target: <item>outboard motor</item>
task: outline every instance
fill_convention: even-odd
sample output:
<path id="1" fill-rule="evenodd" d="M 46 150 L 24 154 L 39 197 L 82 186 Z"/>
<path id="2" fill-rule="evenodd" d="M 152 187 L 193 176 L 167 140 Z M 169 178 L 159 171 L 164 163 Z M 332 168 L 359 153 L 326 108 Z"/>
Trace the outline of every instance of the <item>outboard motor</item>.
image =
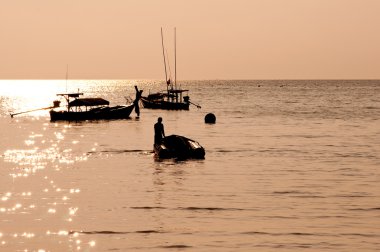
<path id="1" fill-rule="evenodd" d="M 54 100 L 53 103 L 53 107 L 55 108 L 59 107 L 61 102 L 58 100 Z"/>
<path id="2" fill-rule="evenodd" d="M 184 96 L 183 98 L 185 103 L 189 103 L 190 101 L 190 97 L 188 96 Z"/>

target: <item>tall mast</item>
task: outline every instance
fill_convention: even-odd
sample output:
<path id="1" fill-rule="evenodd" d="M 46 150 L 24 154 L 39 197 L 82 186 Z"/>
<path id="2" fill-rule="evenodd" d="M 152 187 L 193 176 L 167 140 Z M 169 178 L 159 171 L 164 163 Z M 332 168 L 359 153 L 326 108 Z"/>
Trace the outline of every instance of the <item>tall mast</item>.
<path id="1" fill-rule="evenodd" d="M 66 92 L 67 94 L 67 89 L 68 75 L 68 65 L 67 63 L 66 72 Z"/>
<path id="2" fill-rule="evenodd" d="M 168 89 L 168 84 L 171 84 L 169 83 L 168 83 L 167 72 L 166 63 L 165 52 L 163 39 L 163 35 L 162 26 L 161 28 L 161 37 L 162 43 L 163 57 L 164 61 L 165 73 L 165 81 L 167 85 L 167 91 Z"/>
<path id="3" fill-rule="evenodd" d="M 177 72 L 176 65 L 176 26 L 174 29 L 174 41 L 175 55 L 175 89 L 177 89 L 176 80 L 177 79 L 176 72 Z"/>

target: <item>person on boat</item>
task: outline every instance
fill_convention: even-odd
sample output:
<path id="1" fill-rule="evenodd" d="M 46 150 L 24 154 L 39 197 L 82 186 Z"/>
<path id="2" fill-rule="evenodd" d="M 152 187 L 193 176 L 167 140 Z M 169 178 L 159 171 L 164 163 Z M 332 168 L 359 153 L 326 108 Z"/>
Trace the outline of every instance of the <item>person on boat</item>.
<path id="1" fill-rule="evenodd" d="M 161 144 L 162 140 L 165 136 L 164 129 L 164 125 L 162 123 L 162 119 L 160 116 L 157 121 L 157 123 L 155 123 L 154 128 L 155 135 L 154 136 L 154 143 L 157 144 Z"/>
<path id="2" fill-rule="evenodd" d="M 138 118 L 140 114 L 139 105 L 139 101 L 142 95 L 143 90 L 138 90 L 137 86 L 135 86 L 136 94 L 136 96 L 134 102 L 133 101 L 135 108 L 135 112 L 137 115 Z"/>

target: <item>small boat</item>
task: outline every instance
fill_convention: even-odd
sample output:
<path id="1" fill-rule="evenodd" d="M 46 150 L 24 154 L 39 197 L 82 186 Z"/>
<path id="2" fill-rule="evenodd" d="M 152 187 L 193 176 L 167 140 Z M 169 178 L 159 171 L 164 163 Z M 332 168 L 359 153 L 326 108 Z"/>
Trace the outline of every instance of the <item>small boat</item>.
<path id="1" fill-rule="evenodd" d="M 128 105 L 109 106 L 109 101 L 102 98 L 78 98 L 84 93 L 65 93 L 61 94 L 57 94 L 57 96 L 61 96 L 65 98 L 67 102 L 67 110 L 65 111 L 50 110 L 50 115 L 51 121 L 57 121 L 61 120 L 70 121 L 95 120 L 123 119 L 129 118 L 132 111 L 137 103 L 132 103 Z"/>
<path id="2" fill-rule="evenodd" d="M 170 77 L 168 78 L 167 70 L 167 66 L 163 39 L 163 33 L 161 27 L 161 35 L 163 55 L 165 70 L 165 78 L 168 90 L 150 94 L 147 96 L 141 96 L 141 102 L 144 108 L 152 109 L 175 110 L 189 110 L 190 103 L 200 108 L 200 106 L 191 102 L 188 93 L 189 90 L 177 88 L 176 77 L 176 39 L 175 42 L 175 73 L 174 86 L 171 82 Z M 170 64 L 169 67 L 170 71 Z"/>
<path id="3" fill-rule="evenodd" d="M 203 147 L 197 142 L 191 139 L 187 138 L 183 136 L 175 135 L 171 135 L 166 137 L 162 140 L 161 144 L 154 144 L 154 151 L 156 156 L 162 159 L 167 159 L 174 158 L 182 160 L 189 159 L 205 159 L 205 151 Z"/>
<path id="4" fill-rule="evenodd" d="M 187 92 L 189 90 L 175 89 L 172 88 L 167 90 L 167 92 L 160 92 L 141 97 L 141 101 L 144 108 L 152 109 L 175 110 L 189 110 L 190 101 L 189 100 L 189 96 L 187 95 L 183 96 L 183 92 Z"/>

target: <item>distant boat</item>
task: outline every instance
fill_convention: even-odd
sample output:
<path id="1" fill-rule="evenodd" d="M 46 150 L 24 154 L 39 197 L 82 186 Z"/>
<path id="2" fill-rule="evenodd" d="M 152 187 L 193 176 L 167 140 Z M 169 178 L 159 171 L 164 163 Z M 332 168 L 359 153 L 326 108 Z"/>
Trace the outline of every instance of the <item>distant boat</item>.
<path id="1" fill-rule="evenodd" d="M 69 93 L 57 94 L 57 96 L 61 96 L 65 98 L 67 102 L 67 110 L 65 111 L 50 110 L 50 115 L 51 121 L 58 121 L 62 120 L 69 121 L 96 120 L 124 119 L 128 119 L 135 106 L 135 102 L 128 105 L 121 105 L 110 107 L 108 101 L 102 98 L 78 98 L 84 93 L 77 93 Z"/>
<path id="2" fill-rule="evenodd" d="M 161 92 L 150 94 L 149 95 L 145 97 L 141 97 L 141 101 L 144 108 L 152 109 L 175 110 L 189 110 L 190 101 L 189 100 L 189 95 L 183 96 L 183 92 L 187 92 L 188 90 L 171 89 L 166 92 Z"/>
<path id="3" fill-rule="evenodd" d="M 167 159 L 174 158 L 182 160 L 189 159 L 204 159 L 205 155 L 205 151 L 203 147 L 197 142 L 191 139 L 187 138 L 183 136 L 175 135 L 171 135 L 166 137 L 162 140 L 161 144 L 154 144 L 154 151 L 157 157 L 163 159 Z"/>
<path id="4" fill-rule="evenodd" d="M 175 34 L 175 72 L 174 87 L 171 81 L 170 76 L 168 79 L 167 69 L 167 65 L 166 61 L 164 45 L 162 27 L 161 30 L 161 35 L 163 55 L 165 70 L 165 77 L 167 88 L 168 90 L 150 94 L 147 96 L 142 96 L 141 99 L 144 108 L 153 109 L 176 110 L 189 110 L 190 103 L 200 108 L 200 106 L 191 102 L 188 93 L 189 90 L 177 88 L 176 77 L 176 30 L 174 30 Z"/>

